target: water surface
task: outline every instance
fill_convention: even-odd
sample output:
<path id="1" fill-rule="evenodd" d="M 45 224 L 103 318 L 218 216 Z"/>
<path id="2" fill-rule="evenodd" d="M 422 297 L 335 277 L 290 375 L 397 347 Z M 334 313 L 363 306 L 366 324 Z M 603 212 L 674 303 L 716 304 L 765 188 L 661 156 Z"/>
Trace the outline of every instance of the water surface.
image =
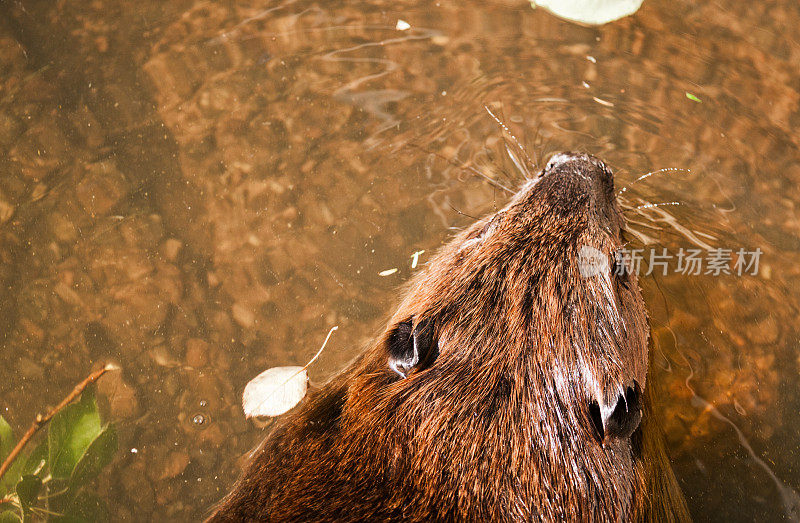
<path id="1" fill-rule="evenodd" d="M 333 325 L 340 326 L 310 375 L 321 383 L 352 359 L 387 318 L 419 250 L 420 265 L 455 231 L 502 204 L 525 179 L 505 149 L 522 147 L 537 166 L 556 150 L 583 150 L 599 155 L 614 167 L 638 248 L 763 250 L 757 275 L 654 274 L 641 279 L 654 333 L 652 377 L 676 471 L 696 520 L 797 520 L 800 482 L 798 366 L 798 321 L 800 164 L 798 150 L 800 58 L 798 2 L 647 0 L 637 15 L 599 28 L 578 27 L 515 0 L 472 2 L 211 2 L 0 2 L 0 411 L 20 431 L 37 411 L 54 404 L 92 369 L 112 360 L 124 370 L 100 383 L 100 395 L 121 432 L 121 450 L 96 485 L 116 520 L 197 520 L 230 487 L 246 454 L 264 434 L 243 419 L 239 402 L 244 383 L 268 366 L 305 364 Z M 412 27 L 399 32 L 398 19 Z"/>

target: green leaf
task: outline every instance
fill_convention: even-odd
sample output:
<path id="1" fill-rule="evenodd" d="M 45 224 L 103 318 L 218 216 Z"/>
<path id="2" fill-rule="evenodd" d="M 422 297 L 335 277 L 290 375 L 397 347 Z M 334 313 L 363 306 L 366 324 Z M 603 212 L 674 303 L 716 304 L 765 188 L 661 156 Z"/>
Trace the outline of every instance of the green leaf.
<path id="1" fill-rule="evenodd" d="M 78 462 L 91 444 L 101 434 L 102 428 L 99 412 L 94 396 L 93 387 L 89 387 L 83 393 L 79 402 L 69 405 L 53 417 L 49 426 L 48 437 L 49 469 L 53 478 L 70 478 Z"/>
<path id="2" fill-rule="evenodd" d="M 20 523 L 21 519 L 17 512 L 13 510 L 9 510 L 0 512 L 0 523 Z"/>
<path id="3" fill-rule="evenodd" d="M 27 514 L 30 510 L 31 505 L 35 505 L 42 486 L 42 480 L 38 476 L 30 475 L 25 475 L 16 487 L 16 491 L 21 503 L 23 510 L 23 512 Z"/>
<path id="4" fill-rule="evenodd" d="M 691 93 L 687 92 L 685 92 L 686 98 L 695 102 L 702 103 L 702 100 L 695 95 Z"/>
<path id="5" fill-rule="evenodd" d="M 2 463 L 9 454 L 13 448 L 14 442 L 12 428 L 4 418 L 0 415 L 0 463 Z"/>
<path id="6" fill-rule="evenodd" d="M 4 495 L 9 492 L 13 492 L 17 483 L 19 482 L 22 477 L 25 461 L 20 455 L 12 464 L 0 480 L 0 494 Z"/>
<path id="7" fill-rule="evenodd" d="M 13 433 L 11 427 L 4 418 L 0 415 L 0 463 L 1 465 L 14 447 Z M 0 479 L 0 497 L 3 497 L 6 493 L 10 491 L 19 479 L 21 475 L 21 468 L 17 463 L 23 460 L 17 459 Z"/>
<path id="8" fill-rule="evenodd" d="M 91 443 L 74 468 L 70 481 L 70 489 L 76 489 L 84 486 L 98 475 L 104 467 L 110 463 L 117 449 L 118 444 L 116 431 L 114 425 L 107 425 L 103 430 Z"/>

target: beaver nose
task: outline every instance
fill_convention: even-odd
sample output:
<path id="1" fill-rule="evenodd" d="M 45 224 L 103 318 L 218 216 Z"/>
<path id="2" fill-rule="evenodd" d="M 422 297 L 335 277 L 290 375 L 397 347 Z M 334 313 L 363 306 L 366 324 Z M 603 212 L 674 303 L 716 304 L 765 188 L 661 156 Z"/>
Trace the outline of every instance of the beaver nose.
<path id="1" fill-rule="evenodd" d="M 572 152 L 563 152 L 552 156 L 540 174 L 540 178 L 548 178 L 554 176 L 565 179 L 584 180 L 588 182 L 597 189 L 602 189 L 610 195 L 613 194 L 614 187 L 613 174 L 603 161 L 589 154 Z"/>
<path id="2" fill-rule="evenodd" d="M 570 171 L 575 172 L 598 171 L 610 176 L 610 171 L 603 161 L 596 157 L 587 153 L 567 152 L 562 152 L 552 156 L 546 165 L 542 174 L 545 175 L 557 172 L 565 172 Z"/>
<path id="3" fill-rule="evenodd" d="M 547 174 L 556 170 L 565 163 L 582 159 L 581 157 L 585 157 L 588 155 L 584 155 L 573 153 L 566 152 L 568 153 L 558 153 L 553 156 L 548 162 L 544 170 L 543 174 Z"/>

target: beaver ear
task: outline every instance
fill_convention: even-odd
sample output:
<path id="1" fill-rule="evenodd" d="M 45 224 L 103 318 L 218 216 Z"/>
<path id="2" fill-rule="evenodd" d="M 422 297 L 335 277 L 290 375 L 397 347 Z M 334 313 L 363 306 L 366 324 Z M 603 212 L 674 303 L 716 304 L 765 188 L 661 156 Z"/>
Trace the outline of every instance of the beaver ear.
<path id="1" fill-rule="evenodd" d="M 413 324 L 415 319 L 412 317 L 398 324 L 391 332 L 388 337 L 387 348 L 389 355 L 389 367 L 400 376 L 405 379 L 411 370 L 429 365 L 438 354 L 438 344 L 434 337 L 433 322 L 427 319 L 421 320 L 414 329 Z"/>
<path id="2" fill-rule="evenodd" d="M 602 406 L 596 401 L 592 401 L 589 406 L 589 413 L 596 437 L 601 442 L 610 437 L 627 438 L 634 432 L 641 422 L 642 417 L 641 390 L 639 384 L 634 380 L 632 385 L 627 387 L 624 394 L 617 395 L 616 403 Z"/>

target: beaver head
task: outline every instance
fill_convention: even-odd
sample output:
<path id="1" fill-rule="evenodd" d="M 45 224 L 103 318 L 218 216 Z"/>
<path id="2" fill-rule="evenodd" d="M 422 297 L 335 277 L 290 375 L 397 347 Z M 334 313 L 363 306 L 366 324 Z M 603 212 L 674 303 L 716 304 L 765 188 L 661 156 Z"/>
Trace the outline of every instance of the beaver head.
<path id="1" fill-rule="evenodd" d="M 436 497 L 451 496 L 457 514 L 465 515 L 476 508 L 469 504 L 496 502 L 481 509 L 487 517 L 512 513 L 528 519 L 534 513 L 546 519 L 602 514 L 614 520 L 631 512 L 639 482 L 630 437 L 641 421 L 641 396 L 646 377 L 648 329 L 644 305 L 635 275 L 616 262 L 623 241 L 624 222 L 615 195 L 612 172 L 601 160 L 586 154 L 557 154 L 535 178 L 527 182 L 506 207 L 462 232 L 446 246 L 416 279 L 372 355 L 371 371 L 357 376 L 344 412 L 357 416 L 344 426 L 380 426 L 379 437 L 390 442 L 372 441 L 368 444 L 385 449 L 385 459 L 413 484 L 422 505 L 437 504 Z"/>
<path id="2" fill-rule="evenodd" d="M 302 407 L 282 420 L 265 441 L 239 483 L 217 511 L 215 521 L 248 519 L 360 521 L 364 520 L 621 521 L 639 515 L 646 495 L 638 432 L 647 364 L 648 325 L 636 277 L 615 264 L 617 250 L 623 247 L 624 221 L 615 198 L 612 173 L 602 161 L 585 154 L 558 154 L 499 211 L 459 234 L 420 272 L 380 338 L 353 365 L 309 397 Z"/>

